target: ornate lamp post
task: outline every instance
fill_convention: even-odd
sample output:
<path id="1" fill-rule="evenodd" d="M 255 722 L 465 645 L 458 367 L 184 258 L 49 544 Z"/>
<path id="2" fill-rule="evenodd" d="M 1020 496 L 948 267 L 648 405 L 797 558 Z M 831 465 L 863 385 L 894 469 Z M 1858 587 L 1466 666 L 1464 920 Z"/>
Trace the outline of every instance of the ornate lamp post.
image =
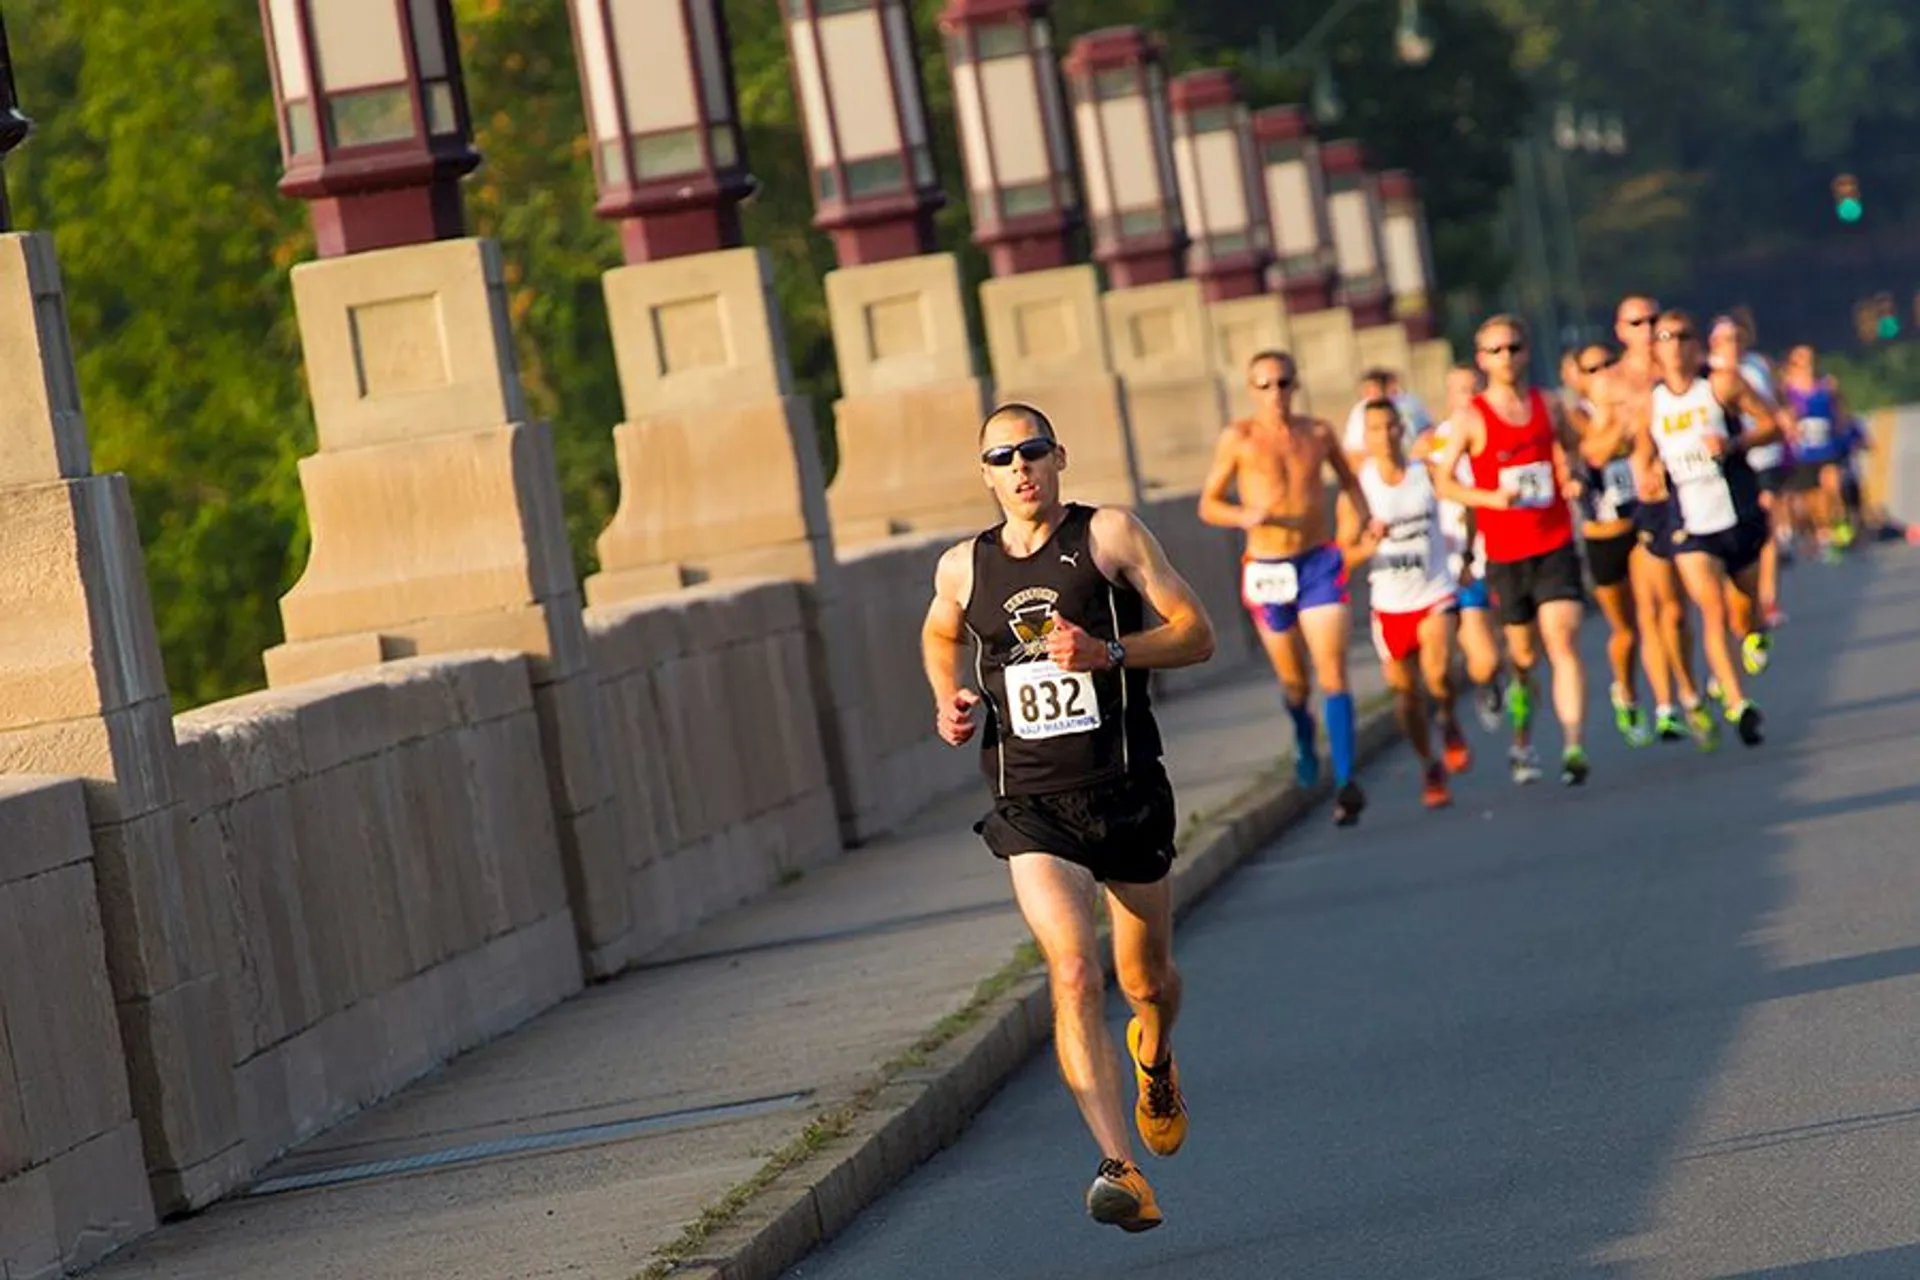
<path id="1" fill-rule="evenodd" d="M 1319 146 L 1312 133 L 1307 111 L 1298 106 L 1284 105 L 1255 111 L 1251 125 L 1259 156 L 1272 239 L 1277 258 L 1275 274 L 1290 314 L 1305 314 L 1333 307 L 1337 272 L 1332 230 L 1327 210 L 1326 185 Z"/>
<path id="2" fill-rule="evenodd" d="M 261 0 L 286 169 L 279 188 L 286 194 L 309 201 L 321 257 L 461 236 L 465 232 L 458 181 L 480 162 L 473 148 L 450 0 Z"/>
<path id="3" fill-rule="evenodd" d="M 1356 328 L 1383 325 L 1390 319 L 1391 301 L 1387 284 L 1379 202 L 1374 179 L 1367 170 L 1365 153 L 1358 141 L 1340 140 L 1324 144 L 1321 155 L 1327 182 L 1327 206 L 1340 278 L 1338 297 L 1351 311 Z"/>
<path id="4" fill-rule="evenodd" d="M 831 235 L 841 266 L 847 267 L 932 252 L 934 245 L 932 215 L 944 202 L 930 149 L 910 19 L 903 0 L 785 0 L 787 38 L 813 179 L 816 208 L 815 226 Z"/>
<path id="5" fill-rule="evenodd" d="M 12 229 L 11 217 L 4 179 L 5 156 L 25 140 L 32 123 L 18 110 L 10 52 L 4 28 L 4 19 L 0 17 L 0 234 Z"/>
<path id="6" fill-rule="evenodd" d="M 1405 325 L 1411 340 L 1422 341 L 1435 337 L 1434 309 L 1436 281 L 1427 220 L 1414 178 L 1404 170 L 1390 170 L 1379 175 L 1378 186 L 1383 212 L 1383 234 L 1387 277 L 1392 297 L 1392 311 Z"/>
<path id="7" fill-rule="evenodd" d="M 1173 128 L 1173 148 L 1184 220 L 1192 239 L 1188 255 L 1189 272 L 1200 280 L 1209 303 L 1257 294 L 1265 290 L 1265 270 L 1272 258 L 1272 239 L 1248 112 L 1231 71 L 1207 68 L 1173 78 L 1167 90 Z"/>
<path id="8" fill-rule="evenodd" d="M 1181 216 L 1165 93 L 1164 53 L 1158 42 L 1136 27 L 1114 27 L 1076 38 L 1063 64 L 1073 108 L 1085 188 L 1092 217 L 1093 257 L 1105 267 L 1115 289 L 1180 278 L 1187 239 Z"/>
<path id="9" fill-rule="evenodd" d="M 599 197 L 595 213 L 620 224 L 626 261 L 636 263 L 736 247 L 741 241 L 737 203 L 753 191 L 735 109 L 728 34 L 720 0 L 679 0 L 668 5 L 642 0 L 570 0 L 577 55 L 581 68 Z"/>
<path id="10" fill-rule="evenodd" d="M 1046 0 L 949 0 L 941 16 L 953 79 L 956 111 L 976 242 L 986 249 L 994 276 L 1063 267 L 1071 260 L 1070 235 L 1083 221 L 1061 85 L 1054 57 Z"/>

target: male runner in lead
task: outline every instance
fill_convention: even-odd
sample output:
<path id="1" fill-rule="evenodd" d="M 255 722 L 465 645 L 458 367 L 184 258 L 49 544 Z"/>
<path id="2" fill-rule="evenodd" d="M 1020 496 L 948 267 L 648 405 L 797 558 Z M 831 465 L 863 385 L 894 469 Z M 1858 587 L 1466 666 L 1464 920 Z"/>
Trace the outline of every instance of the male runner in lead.
<path id="1" fill-rule="evenodd" d="M 1486 392 L 1476 397 L 1462 427 L 1432 464 L 1440 495 L 1476 509 L 1486 548 L 1489 582 L 1504 629 L 1514 675 L 1508 689 L 1517 741 L 1509 758 L 1515 782 L 1528 783 L 1540 776 L 1530 742 L 1531 672 L 1537 660 L 1535 622 L 1553 674 L 1553 703 L 1563 731 L 1561 782 L 1572 787 L 1585 783 L 1590 767 L 1583 744 L 1584 672 L 1576 640 L 1583 611 L 1583 581 L 1567 494 L 1578 490 L 1568 463 L 1578 444 L 1560 407 L 1527 382 L 1527 329 L 1517 317 L 1497 315 L 1482 323 L 1476 335 L 1477 358 L 1490 383 Z M 1472 484 L 1463 484 L 1454 473 L 1462 456 L 1471 462 Z"/>
<path id="2" fill-rule="evenodd" d="M 982 475 L 1004 512 L 1004 522 L 945 551 L 936 570 L 934 598 L 922 630 L 923 657 L 943 740 L 958 747 L 982 730 L 982 766 L 994 789 L 994 809 L 975 828 L 995 855 L 1008 861 L 1016 900 L 1048 964 L 1059 1066 L 1103 1157 L 1086 1199 L 1092 1218 L 1137 1233 L 1163 1221 L 1151 1188 L 1134 1160 L 1113 1050 L 1103 1023 L 1104 979 L 1097 957 L 1096 900 L 1104 883 L 1118 983 L 1133 1012 L 1126 1038 L 1138 1088 L 1135 1122 L 1145 1146 L 1159 1156 L 1171 1156 L 1183 1143 L 1189 1123 L 1170 1044 L 1182 986 L 1172 958 L 1171 872 L 1177 814 L 1149 698 L 1149 671 L 1203 663 L 1213 653 L 1213 629 L 1203 606 L 1145 526 L 1126 509 L 1064 504 L 1059 489 L 1068 456 L 1045 415 L 1027 404 L 998 407 L 981 428 Z M 977 690 L 963 685 L 969 635 Z M 1148 627 L 1147 609 L 1166 621 Z"/>
<path id="3" fill-rule="evenodd" d="M 1324 420 L 1294 413 L 1291 405 L 1298 373 L 1290 354 L 1268 351 L 1253 356 L 1247 374 L 1257 413 L 1234 423 L 1221 433 L 1198 506 L 1204 523 L 1247 531 L 1242 594 L 1283 688 L 1283 696 L 1296 733 L 1296 775 L 1305 788 L 1317 783 L 1316 726 L 1310 710 L 1306 655 L 1294 631 L 1302 632 L 1323 696 L 1336 789 L 1334 821 L 1343 827 L 1357 822 L 1366 797 L 1353 776 L 1356 731 L 1354 705 L 1348 687 L 1349 598 L 1343 554 L 1332 540 L 1322 469 L 1331 467 L 1360 527 L 1371 519 L 1363 492 L 1332 428 Z M 1237 484 L 1238 502 L 1226 495 Z"/>

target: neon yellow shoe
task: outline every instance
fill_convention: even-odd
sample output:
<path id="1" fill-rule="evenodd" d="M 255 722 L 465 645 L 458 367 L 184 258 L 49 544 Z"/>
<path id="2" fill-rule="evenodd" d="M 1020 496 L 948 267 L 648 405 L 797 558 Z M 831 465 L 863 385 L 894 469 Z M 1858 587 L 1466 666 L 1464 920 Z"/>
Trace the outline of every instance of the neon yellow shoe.
<path id="1" fill-rule="evenodd" d="M 1143 1029 L 1137 1018 L 1131 1018 L 1127 1030 L 1127 1048 L 1133 1064 L 1139 1093 L 1136 1105 L 1136 1127 L 1146 1147 L 1155 1155 L 1167 1157 L 1177 1153 L 1187 1136 L 1188 1118 L 1177 1070 L 1170 1049 L 1162 1067 L 1152 1071 L 1142 1062 L 1140 1052 Z"/>
<path id="2" fill-rule="evenodd" d="M 1771 646 L 1770 634 L 1766 632 L 1753 632 L 1743 638 L 1741 648 L 1743 665 L 1747 675 L 1758 676 L 1769 667 Z"/>

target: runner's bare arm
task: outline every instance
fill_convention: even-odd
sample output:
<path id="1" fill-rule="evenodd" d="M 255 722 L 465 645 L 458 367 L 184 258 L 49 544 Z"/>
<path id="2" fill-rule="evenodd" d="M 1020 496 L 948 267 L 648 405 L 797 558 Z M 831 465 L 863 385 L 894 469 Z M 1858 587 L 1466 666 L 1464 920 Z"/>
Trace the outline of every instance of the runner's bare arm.
<path id="1" fill-rule="evenodd" d="M 1214 630 L 1206 609 L 1190 585 L 1171 564 L 1157 539 L 1135 515 L 1121 508 L 1104 507 L 1097 510 L 1088 528 L 1096 566 L 1112 581 L 1122 581 L 1133 587 L 1162 622 L 1120 639 L 1126 651 L 1125 665 L 1130 668 L 1167 668 L 1189 666 L 1204 662 L 1214 653 Z M 1086 669 L 1099 669 L 1107 664 L 1103 645 L 1095 658 Z"/>
<path id="2" fill-rule="evenodd" d="M 1462 417 L 1447 443 L 1430 465 L 1438 497 L 1471 508 L 1506 509 L 1510 504 L 1510 496 L 1501 491 L 1489 491 L 1461 482 L 1458 476 L 1458 466 L 1460 459 L 1483 444 L 1485 437 L 1485 421 L 1477 409 L 1469 409 Z"/>
<path id="3" fill-rule="evenodd" d="M 1377 549 L 1379 541 L 1377 529 L 1371 519 L 1363 522 L 1351 503 L 1339 503 L 1336 521 L 1336 541 L 1341 550 L 1344 564 L 1350 570 L 1369 561 Z"/>
<path id="4" fill-rule="evenodd" d="M 966 648 L 964 613 L 972 588 L 972 540 L 951 546 L 941 557 L 936 568 L 934 596 L 922 627 L 923 665 L 936 706 L 937 732 L 951 745 L 961 745 L 971 737 L 977 726 L 978 693 L 962 685 Z"/>
<path id="5" fill-rule="evenodd" d="M 1325 442 L 1327 460 L 1335 475 L 1339 487 L 1347 497 L 1361 526 L 1365 526 L 1371 519 L 1370 508 L 1352 462 L 1333 433 L 1331 425 L 1322 420 L 1315 420 L 1316 431 Z"/>
<path id="6" fill-rule="evenodd" d="M 1616 387 L 1609 376 L 1602 374 L 1596 376 L 1595 393 L 1593 400 L 1593 412 L 1587 416 L 1580 433 L 1580 454 L 1589 465 L 1598 467 L 1613 459 L 1628 434 L 1628 421 Z"/>
<path id="7" fill-rule="evenodd" d="M 1224 528 L 1248 529 L 1263 523 L 1263 514 L 1228 498 L 1227 493 L 1237 474 L 1239 455 L 1239 429 L 1230 425 L 1221 432 L 1217 439 L 1212 461 L 1200 495 L 1198 513 L 1203 523 Z"/>
<path id="8" fill-rule="evenodd" d="M 1631 463 L 1640 497 L 1645 501 L 1654 502 L 1663 500 L 1665 496 L 1664 477 L 1658 459 L 1650 422 L 1634 422 Z"/>
<path id="9" fill-rule="evenodd" d="M 1715 397 L 1735 413 L 1747 418 L 1754 424 L 1739 436 L 1738 445 L 1743 449 L 1772 443 L 1779 439 L 1779 425 L 1772 404 L 1751 386 L 1741 374 L 1731 370 L 1715 370 L 1713 377 Z"/>
<path id="10" fill-rule="evenodd" d="M 1585 487 L 1583 474 L 1572 465 L 1573 459 L 1579 456 L 1579 433 L 1564 405 L 1556 398 L 1549 398 L 1547 402 L 1548 414 L 1554 437 L 1552 451 L 1555 471 L 1560 480 L 1562 496 L 1570 501 L 1577 499 Z"/>

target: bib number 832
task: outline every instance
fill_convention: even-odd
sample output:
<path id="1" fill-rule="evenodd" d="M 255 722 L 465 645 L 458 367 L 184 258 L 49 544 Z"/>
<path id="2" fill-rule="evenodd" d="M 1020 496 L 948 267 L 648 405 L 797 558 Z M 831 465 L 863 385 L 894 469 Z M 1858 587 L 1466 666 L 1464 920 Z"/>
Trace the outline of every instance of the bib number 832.
<path id="1" fill-rule="evenodd" d="M 1029 662 L 1007 669 L 1008 694 L 1013 714 L 1013 731 L 1019 738 L 1035 740 L 1086 732 L 1099 727 L 1100 716 L 1091 673 L 1065 671 L 1050 662 Z"/>

